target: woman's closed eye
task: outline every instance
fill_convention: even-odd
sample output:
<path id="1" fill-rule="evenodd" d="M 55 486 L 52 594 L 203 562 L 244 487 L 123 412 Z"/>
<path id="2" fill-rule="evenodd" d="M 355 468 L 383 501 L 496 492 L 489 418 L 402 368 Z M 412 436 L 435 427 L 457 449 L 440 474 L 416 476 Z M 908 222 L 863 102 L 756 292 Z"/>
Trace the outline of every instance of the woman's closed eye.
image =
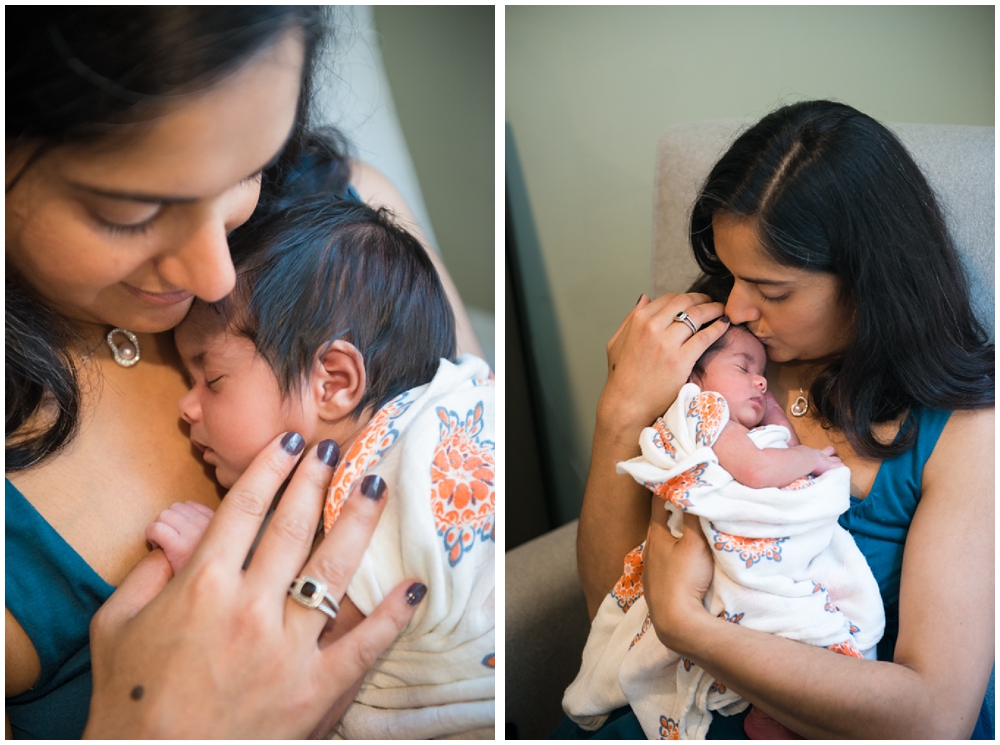
<path id="1" fill-rule="evenodd" d="M 101 199 L 99 204 L 91 209 L 93 219 L 101 229 L 113 235 L 131 235 L 142 234 L 148 231 L 152 224 L 162 213 L 164 205 L 157 203 L 127 203 L 117 200 L 107 200 Z"/>
<path id="2" fill-rule="evenodd" d="M 761 297 L 764 302 L 774 303 L 778 303 L 788 298 L 791 293 L 787 293 L 776 296 L 770 296 L 766 294 L 762 291 L 758 290 Z"/>
<path id="3" fill-rule="evenodd" d="M 224 377 L 224 375 L 220 375 L 210 379 L 206 376 L 205 384 L 208 389 L 213 392 L 216 390 L 214 386 Z"/>

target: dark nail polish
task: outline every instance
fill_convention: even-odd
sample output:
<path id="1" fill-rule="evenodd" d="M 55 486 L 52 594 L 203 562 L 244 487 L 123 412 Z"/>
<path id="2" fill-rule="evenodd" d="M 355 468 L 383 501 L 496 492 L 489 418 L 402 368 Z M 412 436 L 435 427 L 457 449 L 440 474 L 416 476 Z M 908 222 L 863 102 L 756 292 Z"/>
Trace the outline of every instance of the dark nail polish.
<path id="1" fill-rule="evenodd" d="M 719 320 L 724 323 L 726 324 L 730 324 L 731 323 L 730 319 L 726 316 L 722 316 Z"/>
<path id="2" fill-rule="evenodd" d="M 327 439 L 320 442 L 317 448 L 317 457 L 328 466 L 332 468 L 336 467 L 340 456 L 340 449 L 338 444 L 331 439 Z"/>
<path id="3" fill-rule="evenodd" d="M 297 433 L 293 432 L 289 432 L 281 439 L 281 445 L 286 452 L 291 455 L 298 455 L 304 447 L 305 443 L 304 439 Z"/>
<path id="4" fill-rule="evenodd" d="M 423 584 L 418 582 L 411 585 L 407 590 L 406 597 L 407 602 L 412 606 L 416 605 L 425 597 L 428 588 Z"/>
<path id="5" fill-rule="evenodd" d="M 376 501 L 382 498 L 386 489 L 386 485 L 383 479 L 377 475 L 371 474 L 364 478 L 361 485 L 361 492 L 367 497 Z"/>
<path id="6" fill-rule="evenodd" d="M 640 302 L 643 296 L 643 294 L 641 294 L 638 299 L 636 303 L 637 306 L 639 302 Z"/>

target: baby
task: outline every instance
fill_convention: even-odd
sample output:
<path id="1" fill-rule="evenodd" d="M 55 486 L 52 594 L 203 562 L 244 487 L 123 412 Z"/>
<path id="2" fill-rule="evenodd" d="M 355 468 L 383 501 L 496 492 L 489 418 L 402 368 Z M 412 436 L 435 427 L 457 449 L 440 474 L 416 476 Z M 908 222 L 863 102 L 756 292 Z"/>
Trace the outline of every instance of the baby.
<path id="1" fill-rule="evenodd" d="M 704 606 L 721 619 L 857 657 L 874 657 L 874 648 L 884 630 L 884 613 L 876 581 L 860 551 L 836 518 L 849 507 L 849 472 L 829 448 L 820 451 L 799 444 L 784 414 L 767 392 L 765 348 L 746 328 L 734 325 L 701 357 L 671 408 L 640 436 L 641 456 L 617 465 L 619 472 L 630 475 L 664 500 L 671 532 L 679 538 L 685 511 L 698 516 L 716 565 Z M 714 710 L 729 715 L 745 710 L 748 703 L 688 660 L 665 648 L 654 634 L 646 634 L 651 625 L 642 591 L 642 547 L 627 555 L 624 576 L 601 605 L 587 641 L 580 672 L 562 700 L 568 715 L 584 728 L 600 727 L 609 712 L 627 703 L 633 708 L 647 736 L 656 739 L 704 739 Z M 782 739 L 797 736 L 755 709 L 747 717 L 744 725 L 751 737 Z"/>
<path id="2" fill-rule="evenodd" d="M 174 336 L 193 388 L 178 402 L 182 418 L 190 425 L 190 438 L 223 487 L 230 488 L 262 448 L 281 432 L 298 432 L 307 447 L 321 443 L 317 456 L 336 468 L 324 513 L 324 528 L 329 532 L 354 484 L 360 479 L 362 493 L 378 499 L 390 483 L 393 492 L 364 558 L 341 604 L 338 626 L 356 624 L 405 578 L 416 576 L 428 587 L 428 598 L 401 636 L 376 664 L 334 733 L 343 738 L 421 738 L 494 731 L 494 386 L 487 363 L 468 355 L 455 360 L 454 317 L 437 274 L 420 243 L 390 220 L 386 212 L 355 202 L 313 196 L 234 233 L 231 246 L 237 269 L 236 288 L 224 301 L 209 305 L 197 300 Z M 207 526 L 212 511 L 194 503 L 174 505 L 146 530 L 149 543 L 162 548 L 176 573 L 187 561 Z"/>
<path id="3" fill-rule="evenodd" d="M 733 326 L 705 352 L 695 365 L 689 382 L 697 384 L 703 391 L 714 391 L 724 398 L 729 410 L 729 421 L 722 429 L 712 447 L 720 465 L 737 481 L 752 488 L 783 487 L 806 475 L 818 476 L 833 468 L 843 466 L 832 446 L 819 450 L 800 445 L 787 417 L 767 390 L 767 382 L 765 377 L 766 353 L 763 345 L 745 326 Z M 787 428 L 789 436 L 787 449 L 773 448 L 760 449 L 748 435 L 757 425 L 778 425 Z"/>

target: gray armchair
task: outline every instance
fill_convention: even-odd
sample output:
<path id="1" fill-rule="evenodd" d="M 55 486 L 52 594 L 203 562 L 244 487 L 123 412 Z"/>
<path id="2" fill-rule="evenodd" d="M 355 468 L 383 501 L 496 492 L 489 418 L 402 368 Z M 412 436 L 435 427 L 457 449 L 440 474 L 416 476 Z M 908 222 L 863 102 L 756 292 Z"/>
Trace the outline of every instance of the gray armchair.
<path id="1" fill-rule="evenodd" d="M 576 572 L 575 552 L 576 526 L 573 522 L 506 553 L 506 719 L 521 739 L 545 737 L 563 717 L 560 703 L 564 690 L 576 675 L 589 626 L 583 594 Z M 938 195 L 971 283 L 974 308 L 993 336 L 994 332 L 995 212 L 994 189 L 994 128 L 947 125 L 900 124 L 892 126 L 923 170 Z M 652 297 L 685 290 L 698 274 L 687 236 L 688 214 L 704 177 L 738 132 L 748 122 L 728 120 L 681 125 L 668 128 L 660 139 L 656 159 L 652 262 Z"/>

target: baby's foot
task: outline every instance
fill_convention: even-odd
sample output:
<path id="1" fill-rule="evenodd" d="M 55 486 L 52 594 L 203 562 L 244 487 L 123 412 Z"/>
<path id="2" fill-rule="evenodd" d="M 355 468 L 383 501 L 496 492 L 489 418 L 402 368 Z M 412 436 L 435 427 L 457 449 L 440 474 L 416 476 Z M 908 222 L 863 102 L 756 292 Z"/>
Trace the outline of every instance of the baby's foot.
<path id="1" fill-rule="evenodd" d="M 176 503 L 161 513 L 156 521 L 147 527 L 144 537 L 156 548 L 161 548 L 169 561 L 175 575 L 183 568 L 199 543 L 214 513 L 210 508 L 198 502 L 189 501 L 185 503 Z"/>

